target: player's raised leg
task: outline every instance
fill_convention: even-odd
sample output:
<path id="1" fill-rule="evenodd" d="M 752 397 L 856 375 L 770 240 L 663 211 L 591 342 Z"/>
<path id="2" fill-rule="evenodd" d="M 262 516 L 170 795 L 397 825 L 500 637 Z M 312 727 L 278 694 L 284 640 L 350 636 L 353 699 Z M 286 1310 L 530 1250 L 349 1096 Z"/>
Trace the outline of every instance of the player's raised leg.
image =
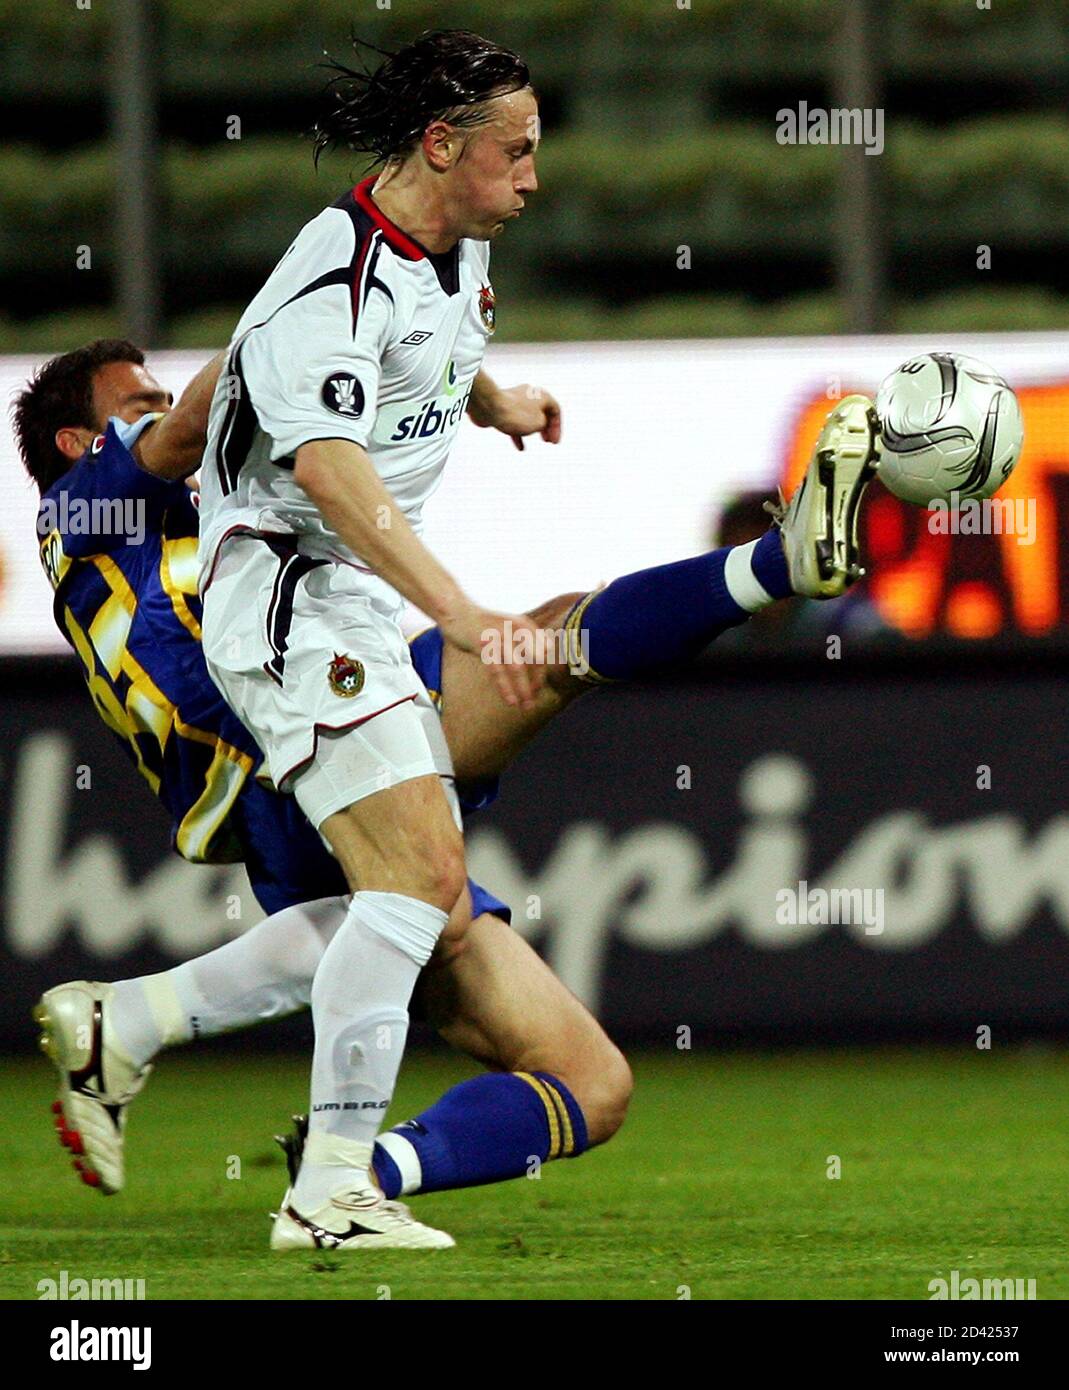
<path id="1" fill-rule="evenodd" d="M 840 596 L 861 573 L 856 526 L 860 499 L 879 464 L 879 438 L 874 406 L 866 396 L 845 397 L 832 409 L 816 442 L 806 474 L 788 505 L 769 505 L 775 524 L 761 539 L 626 575 L 591 593 L 565 595 L 545 603 L 530 615 L 540 627 L 565 636 L 551 647 L 542 688 L 531 709 L 502 708 L 478 658 L 446 645 L 442 654 L 442 718 L 459 784 L 497 778 L 535 734 L 575 697 L 600 684 L 638 678 L 693 659 L 721 633 L 770 603 L 796 595 L 819 599 Z"/>

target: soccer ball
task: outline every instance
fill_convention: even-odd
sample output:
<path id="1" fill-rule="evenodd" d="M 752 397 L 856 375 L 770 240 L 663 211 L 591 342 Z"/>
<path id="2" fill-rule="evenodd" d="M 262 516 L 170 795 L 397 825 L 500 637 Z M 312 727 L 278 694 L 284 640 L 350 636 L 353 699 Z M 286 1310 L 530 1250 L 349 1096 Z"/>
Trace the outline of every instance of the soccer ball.
<path id="1" fill-rule="evenodd" d="M 882 442 L 879 477 L 892 493 L 907 502 L 925 507 L 935 500 L 991 497 L 1006 479 L 1019 458 L 1023 442 L 1023 425 L 1017 397 L 1003 378 L 979 360 L 955 353 L 936 352 L 912 358 L 883 380 L 876 395 L 876 409 L 881 428 Z"/>

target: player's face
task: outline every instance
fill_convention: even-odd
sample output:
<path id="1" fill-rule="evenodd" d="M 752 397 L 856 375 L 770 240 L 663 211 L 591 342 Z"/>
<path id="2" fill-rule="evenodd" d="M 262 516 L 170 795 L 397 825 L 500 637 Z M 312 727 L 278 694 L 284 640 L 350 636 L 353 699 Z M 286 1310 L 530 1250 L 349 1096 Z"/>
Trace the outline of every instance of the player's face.
<path id="1" fill-rule="evenodd" d="M 519 215 L 527 195 L 538 188 L 533 161 L 539 138 L 537 101 L 529 88 L 496 98 L 493 120 L 477 128 L 466 138 L 463 154 L 451 171 L 453 200 L 462 236 L 483 240 L 497 236 L 508 221 Z"/>
<path id="2" fill-rule="evenodd" d="M 134 423 L 147 413 L 169 410 L 173 403 L 173 395 L 165 390 L 145 367 L 131 362 L 114 362 L 101 367 L 94 376 L 93 385 L 94 417 L 99 430 L 103 430 L 110 417 L 117 416 L 126 423 Z"/>
<path id="3" fill-rule="evenodd" d="M 56 447 L 67 457 L 74 461 L 90 446 L 95 436 L 105 430 L 109 417 L 116 416 L 128 423 L 134 423 L 146 413 L 168 410 L 173 403 L 173 396 L 164 390 L 151 374 L 142 366 L 129 362 L 114 362 L 97 369 L 93 377 L 93 428 L 66 426 L 58 430 L 55 437 Z"/>

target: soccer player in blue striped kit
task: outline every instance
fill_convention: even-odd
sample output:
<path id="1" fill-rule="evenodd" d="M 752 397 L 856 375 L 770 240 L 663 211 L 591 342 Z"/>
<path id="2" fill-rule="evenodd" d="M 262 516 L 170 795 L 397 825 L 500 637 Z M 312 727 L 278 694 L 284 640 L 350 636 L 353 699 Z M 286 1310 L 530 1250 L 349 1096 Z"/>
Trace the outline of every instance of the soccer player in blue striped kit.
<path id="1" fill-rule="evenodd" d="M 683 657 L 706 643 L 719 629 L 744 619 L 756 606 L 795 591 L 820 597 L 841 591 L 857 569 L 853 525 L 857 498 L 872 466 L 874 441 L 867 402 L 854 398 L 838 407 L 823 438 L 824 469 L 814 469 L 782 520 L 782 528 L 752 545 L 628 577 L 595 594 L 559 600 L 536 615 L 540 622 L 559 617 L 574 628 L 582 622 L 592 669 L 585 678 L 619 679 Z M 375 1152 L 375 1171 L 386 1192 L 458 1185 L 524 1171 L 532 1149 L 530 1124 L 520 1119 L 534 1114 L 530 1101 L 532 1091 L 544 1108 L 540 1123 L 549 1130 L 551 1148 L 562 1149 L 564 1133 L 570 1134 L 572 1152 L 579 1152 L 586 1139 L 583 1110 L 564 1082 L 554 1075 L 530 1076 L 483 1077 L 459 1087 L 423 1117 L 415 1127 L 403 1127 L 380 1139 Z M 276 1227 L 276 1249 L 322 1244 L 354 1249 L 367 1244 L 446 1244 L 401 1211 L 392 1211 L 372 1186 L 344 1186 L 355 1181 L 354 1159 L 370 1164 L 370 1146 L 352 1135 L 367 1124 L 330 1128 L 329 1119 L 338 1113 L 328 1100 L 318 1114 L 329 1118 L 312 1133 L 324 1136 L 313 1147 L 286 1211 L 292 1229 Z M 301 644 L 275 620 L 281 610 L 300 602 L 299 586 L 325 564 L 319 546 L 305 543 L 306 531 L 297 529 L 305 548 L 279 542 L 279 527 L 263 527 L 263 516 L 269 509 L 263 496 L 251 501 L 248 495 L 236 499 L 238 506 L 220 507 L 225 521 L 212 523 L 206 546 L 210 564 L 215 560 L 220 535 L 258 541 L 263 549 L 247 562 L 254 566 L 273 565 L 269 600 L 257 615 L 265 645 L 255 652 L 269 682 L 304 659 Z M 423 641 L 421 676 L 436 689 L 449 688 L 452 707 L 462 715 L 465 703 L 454 695 L 466 687 L 473 708 L 501 677 L 479 659 L 479 643 L 469 639 L 450 641 L 450 617 Z M 474 777 L 492 776 L 501 749 L 520 743 L 578 691 L 579 676 L 554 666 L 543 673 L 547 678 L 541 692 L 518 686 L 519 699 L 510 707 L 494 707 L 507 720 L 506 728 L 489 741 L 484 764 L 474 771 Z M 515 412 L 509 413 L 506 393 L 499 393 L 481 371 L 472 381 L 468 410 L 478 423 L 493 424 L 515 437 L 535 432 L 551 438 L 556 405 L 542 398 L 540 415 L 518 421 Z M 218 465 L 217 481 L 223 497 L 239 493 L 242 467 L 225 442 L 238 438 L 247 458 L 257 442 L 251 419 L 240 420 L 240 396 L 238 409 L 219 411 L 215 450 L 209 449 L 205 466 Z M 362 274 L 378 273 L 384 266 L 368 264 L 376 231 L 387 232 L 404 249 L 401 239 L 410 239 L 395 223 L 390 228 L 367 185 L 359 186 L 351 201 L 367 213 L 373 228 L 365 238 Z M 337 367 L 324 378 L 319 394 L 327 410 L 351 410 L 358 392 L 368 393 L 364 383 L 352 384 L 354 374 Z M 386 416 L 387 439 L 421 430 L 430 421 L 446 418 L 449 412 L 428 401 L 427 407 L 414 412 L 401 402 Z M 294 731 L 282 722 L 273 732 L 282 761 L 271 769 L 276 781 L 285 783 L 289 774 L 282 765 L 297 746 Z M 120 447 L 134 449 L 136 462 L 151 468 L 152 461 L 131 434 L 124 441 L 113 428 L 96 457 Z M 259 703 L 259 692 L 248 693 L 237 685 L 238 695 L 232 702 L 255 716 L 246 722 L 270 725 L 271 717 Z M 254 353 L 242 363 L 238 349 L 232 348 L 225 379 L 232 379 L 235 368 L 274 372 L 278 364 L 256 362 Z M 351 775 L 350 767 L 339 782 L 330 783 L 326 800 L 311 801 L 312 818 L 323 827 L 333 813 L 323 809 Z M 411 913 L 395 935 L 404 938 L 400 950 L 414 958 L 423 952 L 413 947 Z M 235 963 L 243 945 L 262 929 L 258 928 L 241 940 L 220 949 Z M 253 535 L 242 512 L 254 507 L 264 534 Z M 168 982 L 178 1000 L 171 1025 L 178 1031 L 183 1002 L 174 980 Z M 272 462 L 265 447 L 259 460 L 262 471 L 271 466 L 286 469 L 286 459 Z M 452 943 L 462 961 L 467 943 L 462 929 Z M 379 1095 L 389 1087 L 371 1088 L 371 1109 L 380 1108 Z M 442 274 L 451 274 L 448 264 L 432 268 L 443 293 Z M 363 663 L 350 658 L 348 674 L 363 683 L 363 674 L 352 670 Z M 391 289 L 395 301 L 406 293 L 403 277 Z M 250 672 L 249 652 L 239 652 L 228 661 L 244 660 L 246 673 Z M 352 1045 L 347 1044 L 341 1070 L 352 1066 Z M 117 988 L 125 993 L 145 986 L 127 981 Z M 515 1155 L 510 1158 L 510 1127 L 516 1129 Z M 360 1037 L 355 1038 L 359 1061 L 367 1054 Z M 94 456 L 90 453 L 77 467 L 92 469 Z M 336 864 L 325 856 L 325 873 L 337 872 Z M 232 670 L 220 683 L 226 686 L 230 677 L 251 678 Z M 61 587 L 68 576 L 52 563 Z M 156 1043 L 178 1040 L 163 1030 Z M 245 559 L 227 572 L 233 577 L 243 570 Z M 345 861 L 344 846 L 334 845 L 337 858 Z M 402 697 L 398 703 L 419 700 L 419 693 Z M 382 687 L 388 692 L 389 681 L 400 679 L 394 670 Z M 313 606 L 309 622 L 313 626 L 320 616 Z M 315 710 L 308 711 L 312 725 L 320 723 Z M 146 427 L 145 446 L 153 439 L 153 429 Z M 525 141 L 516 147 L 517 163 L 521 160 Z M 327 949 L 328 953 L 340 930 L 336 925 Z M 368 1151 L 357 1154 L 353 1146 L 363 1142 Z M 434 763 L 434 776 L 443 775 L 442 765 Z M 313 1181 L 300 1185 L 310 1167 Z M 381 262 L 383 236 L 375 253 Z M 371 928 L 381 934 L 384 925 L 380 921 Z M 398 1028 L 396 1012 L 387 1026 Z M 411 774 L 395 785 L 403 786 L 415 776 Z M 377 719 L 374 711 L 358 724 Z M 319 847 L 318 837 L 308 837 L 308 843 Z M 349 921 L 352 899 L 342 920 Z M 329 556 L 336 537 L 324 548 Z M 359 291 L 363 296 L 367 282 L 365 275 Z M 167 1014 L 165 1009 L 156 1009 L 154 1017 Z M 294 482 L 299 486 L 298 470 L 294 467 Z M 321 595 L 333 596 L 329 585 Z M 158 440 L 163 422 L 155 426 Z M 341 1185 L 327 1191 L 340 1177 Z M 176 977 L 185 967 L 167 974 Z M 450 702 L 445 704 L 448 725 Z M 243 343 L 240 330 L 235 342 Z M 61 536 L 60 551 L 66 553 Z M 329 1080 L 323 1094 L 329 1094 Z"/>

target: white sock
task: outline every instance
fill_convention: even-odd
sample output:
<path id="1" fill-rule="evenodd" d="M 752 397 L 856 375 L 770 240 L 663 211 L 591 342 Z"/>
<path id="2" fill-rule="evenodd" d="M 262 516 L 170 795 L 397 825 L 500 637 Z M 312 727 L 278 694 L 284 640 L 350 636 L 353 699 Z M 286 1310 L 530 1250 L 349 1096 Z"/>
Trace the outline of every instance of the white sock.
<path id="1" fill-rule="evenodd" d="M 345 918 L 348 903 L 345 897 L 331 897 L 287 908 L 265 919 L 240 937 L 212 951 L 165 972 L 117 982 L 108 1023 L 137 1066 L 147 1063 L 162 1047 L 238 1029 L 295 1012 L 309 1004 L 313 977 L 327 945 Z"/>
<path id="2" fill-rule="evenodd" d="M 308 1137 L 322 1136 L 307 1148 L 294 1191 L 294 1204 L 309 1215 L 345 1186 L 367 1186 L 371 1149 L 391 1099 L 402 1059 L 408 1024 L 407 1007 L 421 967 L 427 962 L 449 915 L 429 904 L 399 893 L 359 892 L 352 897 L 346 919 L 323 954 L 312 985 L 311 1001 L 316 1037 L 312 1071 Z M 330 1162 L 315 1157 L 321 1151 L 341 1155 Z M 344 1154 L 363 1155 L 367 1158 L 346 1160 Z"/>
<path id="3" fill-rule="evenodd" d="M 752 566 L 752 557 L 761 537 L 753 541 L 732 547 L 726 559 L 724 569 L 724 582 L 730 596 L 739 606 L 748 612 L 756 612 L 776 601 L 757 579 Z"/>
<path id="4" fill-rule="evenodd" d="M 291 1195 L 291 1202 L 300 1213 L 315 1213 L 335 1195 L 353 1186 L 365 1187 L 372 1186 L 369 1175 L 374 1147 L 372 1143 L 355 1141 L 322 1131 L 310 1132 L 305 1143 L 298 1181 Z"/>

